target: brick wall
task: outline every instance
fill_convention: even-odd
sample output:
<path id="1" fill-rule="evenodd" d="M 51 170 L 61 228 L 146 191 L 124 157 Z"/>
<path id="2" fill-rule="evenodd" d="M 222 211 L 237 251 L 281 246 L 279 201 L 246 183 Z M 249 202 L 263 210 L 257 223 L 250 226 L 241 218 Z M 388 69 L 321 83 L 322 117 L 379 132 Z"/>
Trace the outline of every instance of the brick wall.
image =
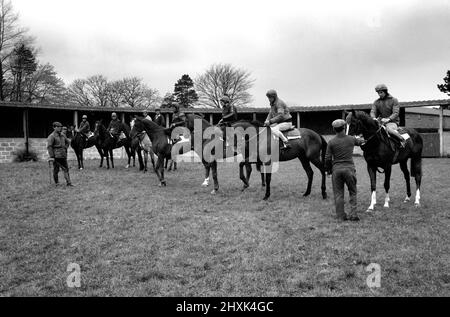
<path id="1" fill-rule="evenodd" d="M 25 142 L 24 138 L 0 138 L 0 163 L 6 163 L 11 162 L 14 158 L 14 152 L 18 150 L 25 149 Z M 38 155 L 38 160 L 47 160 L 48 156 L 46 138 L 29 138 L 29 149 Z M 85 149 L 83 153 L 84 159 L 99 159 L 100 157 L 96 148 L 92 147 L 93 148 Z M 127 157 L 125 151 L 123 147 L 120 149 L 115 149 L 113 152 L 114 158 L 120 159 Z M 68 157 L 69 160 L 77 160 L 73 149 L 69 146 Z"/>

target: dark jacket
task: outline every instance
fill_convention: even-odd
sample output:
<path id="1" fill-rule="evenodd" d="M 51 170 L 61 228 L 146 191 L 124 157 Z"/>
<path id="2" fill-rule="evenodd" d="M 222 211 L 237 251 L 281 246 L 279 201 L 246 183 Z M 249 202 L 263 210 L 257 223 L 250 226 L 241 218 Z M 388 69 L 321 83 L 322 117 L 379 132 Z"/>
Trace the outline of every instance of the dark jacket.
<path id="1" fill-rule="evenodd" d="M 327 171 L 335 170 L 341 168 L 355 168 L 353 157 L 353 151 L 355 145 L 360 145 L 363 141 L 358 139 L 353 136 L 344 135 L 343 137 L 338 135 L 331 140 L 328 144 L 326 153 L 325 158 L 325 167 Z"/>
<path id="2" fill-rule="evenodd" d="M 289 108 L 287 106 L 284 101 L 283 101 L 277 97 L 273 103 L 271 103 L 271 109 L 266 119 L 270 124 L 286 122 L 290 122 L 292 121 L 292 117 L 290 114 Z"/>
<path id="3" fill-rule="evenodd" d="M 79 128 L 79 132 L 86 135 L 90 132 L 90 125 L 88 121 L 83 122 L 83 120 L 80 124 Z"/>
<path id="4" fill-rule="evenodd" d="M 385 118 L 389 118 L 391 122 L 399 124 L 399 112 L 400 108 L 397 99 L 388 94 L 384 99 L 378 98 L 374 103 L 371 110 L 370 114 L 373 119 L 378 117 Z"/>
<path id="5" fill-rule="evenodd" d="M 57 133 L 55 130 L 47 139 L 47 147 L 48 153 L 50 158 L 67 158 L 67 150 L 70 144 L 70 142 L 68 138 L 61 133 Z"/>
<path id="6" fill-rule="evenodd" d="M 222 118 L 224 122 L 234 122 L 238 120 L 237 115 L 237 110 L 235 106 L 230 104 L 227 105 L 227 106 L 223 108 L 222 114 Z"/>
<path id="7" fill-rule="evenodd" d="M 119 136 L 123 129 L 123 126 L 121 121 L 117 119 L 115 120 L 111 120 L 111 121 L 107 129 L 110 133 L 116 136 Z"/>
<path id="8" fill-rule="evenodd" d="M 166 125 L 165 119 L 163 115 L 158 115 L 160 116 L 156 116 L 154 122 L 163 127 L 167 126 Z"/>

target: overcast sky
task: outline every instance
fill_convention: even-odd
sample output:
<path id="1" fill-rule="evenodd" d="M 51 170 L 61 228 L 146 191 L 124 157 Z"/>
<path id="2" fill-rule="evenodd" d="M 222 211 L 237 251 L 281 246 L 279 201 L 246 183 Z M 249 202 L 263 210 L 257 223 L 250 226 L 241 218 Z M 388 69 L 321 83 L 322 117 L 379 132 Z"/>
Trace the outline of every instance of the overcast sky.
<path id="1" fill-rule="evenodd" d="M 450 66 L 450 0 L 351 0 L 277 1 L 257 0 L 125 0 L 12 0 L 13 6 L 20 15 L 21 25 L 28 27 L 37 40 L 37 45 L 41 50 L 39 61 L 54 65 L 59 75 L 67 84 L 77 78 L 84 78 L 96 74 L 104 74 L 110 81 L 132 75 L 140 77 L 151 87 L 158 89 L 161 95 L 173 91 L 174 84 L 184 73 L 194 78 L 214 63 L 228 63 L 251 72 L 255 82 L 251 92 L 254 106 L 268 106 L 265 91 L 272 88 L 277 90 L 281 99 L 296 105 L 323 105 L 368 103 L 377 98 L 373 87 L 379 83 L 387 83 L 391 93 L 401 101 L 444 99 L 448 97 L 437 89 L 436 84 L 441 82 Z"/>

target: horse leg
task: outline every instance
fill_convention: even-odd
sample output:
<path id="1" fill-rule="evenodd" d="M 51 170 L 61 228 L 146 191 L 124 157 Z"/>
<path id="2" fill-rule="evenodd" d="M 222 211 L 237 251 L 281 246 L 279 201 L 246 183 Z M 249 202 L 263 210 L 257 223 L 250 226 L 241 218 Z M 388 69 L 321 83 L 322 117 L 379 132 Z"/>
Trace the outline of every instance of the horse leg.
<path id="1" fill-rule="evenodd" d="M 101 168 L 103 165 L 103 153 L 102 149 L 98 146 L 96 145 L 97 150 L 100 156 L 100 163 L 99 167 Z"/>
<path id="2" fill-rule="evenodd" d="M 174 166 L 173 170 L 176 171 L 177 169 L 177 162 L 176 161 L 172 161 Z"/>
<path id="3" fill-rule="evenodd" d="M 306 191 L 303 196 L 305 197 L 311 194 L 311 190 L 313 178 L 314 173 L 310 165 L 309 160 L 305 157 L 299 157 L 299 158 L 304 169 L 306 173 L 308 178 L 308 182 Z"/>
<path id="4" fill-rule="evenodd" d="M 166 186 L 166 182 L 164 178 L 164 156 L 162 153 L 158 158 L 156 165 L 156 169 L 160 182 L 159 186 L 161 187 Z"/>
<path id="5" fill-rule="evenodd" d="M 151 160 L 154 172 L 155 170 L 156 172 L 155 161 L 155 155 L 153 151 L 153 150 L 150 149 L 149 153 L 150 155 Z"/>
<path id="6" fill-rule="evenodd" d="M 389 208 L 390 196 L 389 198 L 390 180 L 391 175 L 392 167 L 393 166 L 389 165 L 385 168 L 385 177 L 384 186 L 386 194 L 385 199 L 384 208 Z"/>
<path id="7" fill-rule="evenodd" d="M 211 163 L 213 180 L 214 182 L 214 188 L 211 193 L 212 195 L 216 194 L 219 189 L 218 175 L 217 170 L 217 161 L 213 161 L 215 162 Z"/>
<path id="8" fill-rule="evenodd" d="M 376 174 L 377 172 L 376 167 L 373 167 L 368 165 L 367 167 L 371 183 L 371 194 L 372 192 L 371 199 L 371 203 L 366 212 L 371 212 L 373 211 L 376 204 Z"/>
<path id="9" fill-rule="evenodd" d="M 130 166 L 131 160 L 131 156 L 130 149 L 126 146 L 124 146 L 128 159 L 128 163 L 125 168 L 128 169 Z"/>
<path id="10" fill-rule="evenodd" d="M 114 168 L 113 152 L 113 149 L 110 149 L 109 152 L 110 159 L 111 163 L 111 167 Z"/>
<path id="11" fill-rule="evenodd" d="M 240 162 L 239 165 L 239 172 L 240 178 L 244 184 L 242 190 L 243 191 L 249 187 L 249 184 L 247 179 L 244 174 L 244 164 L 246 167 L 246 162 Z"/>
<path id="12" fill-rule="evenodd" d="M 411 193 L 410 178 L 410 174 L 408 170 L 407 164 L 407 160 L 399 162 L 400 166 L 401 169 L 404 175 L 405 181 L 406 183 L 407 195 L 404 201 L 405 203 L 410 201 Z"/>
<path id="13" fill-rule="evenodd" d="M 314 158 L 314 159 L 310 161 L 312 162 L 314 166 L 316 166 L 320 171 L 322 175 L 322 181 L 321 188 L 323 200 L 327 198 L 326 187 L 326 175 L 324 165 L 322 161 L 318 158 Z"/>
<path id="14" fill-rule="evenodd" d="M 145 149 L 144 152 L 144 173 L 148 172 L 147 171 L 148 157 L 148 153 Z"/>
<path id="15" fill-rule="evenodd" d="M 201 186 L 204 187 L 208 187 L 209 185 L 210 178 L 209 178 L 211 166 L 209 163 L 204 162 L 203 165 L 204 163 L 205 171 L 205 177 L 204 181 Z"/>
<path id="16" fill-rule="evenodd" d="M 420 207 L 420 198 L 421 200 L 420 192 L 422 173 L 422 166 L 421 162 L 422 160 L 420 156 L 416 156 L 418 157 L 412 157 L 411 160 L 411 171 L 412 175 L 415 179 L 416 185 L 415 207 Z"/>
<path id="17" fill-rule="evenodd" d="M 265 171 L 264 171 L 266 182 L 266 192 L 264 197 L 263 200 L 268 200 L 271 194 L 270 188 L 271 180 L 271 172 L 268 172 L 265 166 L 264 168 Z"/>
<path id="18" fill-rule="evenodd" d="M 84 158 L 83 154 L 84 156 L 83 151 L 84 153 L 83 149 L 81 149 L 80 154 L 80 160 L 81 166 L 81 170 L 84 169 Z"/>
<path id="19" fill-rule="evenodd" d="M 259 170 L 261 177 L 261 187 L 265 187 L 266 186 L 265 177 L 264 173 L 261 170 L 261 163 L 256 163 L 256 168 L 258 172 Z"/>

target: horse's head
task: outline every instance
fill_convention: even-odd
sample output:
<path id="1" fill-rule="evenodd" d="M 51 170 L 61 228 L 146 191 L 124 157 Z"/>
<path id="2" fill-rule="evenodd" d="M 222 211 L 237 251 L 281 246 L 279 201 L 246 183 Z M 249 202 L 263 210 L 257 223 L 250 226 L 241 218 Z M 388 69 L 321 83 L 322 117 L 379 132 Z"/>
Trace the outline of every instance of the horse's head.
<path id="1" fill-rule="evenodd" d="M 106 128 L 104 126 L 102 122 L 102 120 L 98 120 L 95 122 L 94 133 L 96 136 L 101 135 L 99 136 L 104 135 L 105 131 L 106 133 Z"/>
<path id="2" fill-rule="evenodd" d="M 378 129 L 379 126 L 377 121 L 373 120 L 368 114 L 362 111 L 357 111 L 353 110 L 346 116 L 346 121 L 348 126 L 348 130 L 347 135 L 358 135 L 363 134 L 364 137 L 367 138 L 374 134 Z"/>

